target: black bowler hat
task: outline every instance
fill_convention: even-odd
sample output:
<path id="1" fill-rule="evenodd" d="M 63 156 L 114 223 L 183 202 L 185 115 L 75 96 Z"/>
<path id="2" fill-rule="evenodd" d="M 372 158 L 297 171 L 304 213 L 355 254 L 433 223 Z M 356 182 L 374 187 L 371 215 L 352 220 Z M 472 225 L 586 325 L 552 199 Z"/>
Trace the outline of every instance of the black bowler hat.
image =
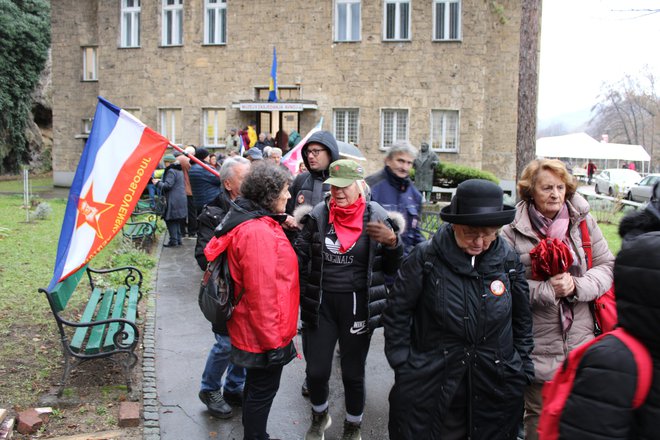
<path id="1" fill-rule="evenodd" d="M 511 223 L 516 215 L 515 207 L 503 204 L 503 191 L 498 185 L 488 180 L 476 179 L 470 179 L 459 184 L 450 204 L 442 209 L 440 213 L 442 220 L 448 223 L 471 226 L 500 226 Z"/>

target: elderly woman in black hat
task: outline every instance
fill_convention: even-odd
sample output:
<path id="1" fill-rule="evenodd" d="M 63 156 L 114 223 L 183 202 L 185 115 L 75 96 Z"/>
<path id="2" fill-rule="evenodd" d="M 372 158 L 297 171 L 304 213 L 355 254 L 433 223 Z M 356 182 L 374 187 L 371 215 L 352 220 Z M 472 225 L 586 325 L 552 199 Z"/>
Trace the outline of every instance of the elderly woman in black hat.
<path id="1" fill-rule="evenodd" d="M 386 356 L 395 373 L 395 383 L 390 393 L 389 435 L 391 440 L 408 439 L 515 439 L 522 415 L 524 386 L 533 380 L 534 372 L 530 354 L 533 348 L 532 325 L 528 286 L 520 260 L 509 244 L 499 237 L 499 228 L 513 220 L 515 208 L 503 204 L 503 193 L 500 187 L 490 181 L 474 179 L 461 183 L 449 206 L 442 209 L 440 215 L 444 223 L 431 239 L 416 246 L 400 269 L 383 314 Z"/>

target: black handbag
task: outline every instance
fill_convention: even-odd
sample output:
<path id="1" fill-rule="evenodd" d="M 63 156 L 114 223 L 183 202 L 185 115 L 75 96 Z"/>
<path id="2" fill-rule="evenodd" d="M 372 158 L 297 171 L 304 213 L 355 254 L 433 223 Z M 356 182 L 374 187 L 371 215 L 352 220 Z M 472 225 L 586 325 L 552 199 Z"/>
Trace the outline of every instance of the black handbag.
<path id="1" fill-rule="evenodd" d="M 229 270 L 228 262 L 226 252 L 224 252 L 215 259 L 209 263 L 202 279 L 198 299 L 199 307 L 206 319 L 215 326 L 221 326 L 227 322 L 231 317 L 234 309 L 240 300 L 244 292 L 244 288 L 236 299 L 234 295 L 234 283 Z"/>

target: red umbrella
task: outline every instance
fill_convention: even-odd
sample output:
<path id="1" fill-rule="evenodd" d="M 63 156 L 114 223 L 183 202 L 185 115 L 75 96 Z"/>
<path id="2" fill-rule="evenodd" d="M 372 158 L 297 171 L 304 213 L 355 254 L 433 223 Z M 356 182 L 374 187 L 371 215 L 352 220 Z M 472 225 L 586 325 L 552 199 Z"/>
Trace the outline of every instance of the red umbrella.
<path id="1" fill-rule="evenodd" d="M 553 238 L 544 239 L 530 251 L 530 255 L 532 264 L 532 279 L 542 281 L 560 273 L 566 272 L 573 262 L 573 258 L 567 245 L 559 239 Z"/>

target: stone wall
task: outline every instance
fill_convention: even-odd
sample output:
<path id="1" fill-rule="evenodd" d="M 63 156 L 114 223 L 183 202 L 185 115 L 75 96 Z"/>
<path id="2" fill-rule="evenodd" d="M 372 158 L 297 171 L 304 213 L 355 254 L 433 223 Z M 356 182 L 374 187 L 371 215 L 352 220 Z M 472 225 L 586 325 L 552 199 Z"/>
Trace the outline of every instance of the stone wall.
<path id="1" fill-rule="evenodd" d="M 120 0 L 59 0 L 52 4 L 54 112 L 54 173 L 63 184 L 74 171 L 85 139 L 76 139 L 83 118 L 92 117 L 97 94 L 124 108 L 139 108 L 139 119 L 159 131 L 158 109 L 170 107 L 182 108 L 184 143 L 202 144 L 202 107 L 225 107 L 228 127 L 245 125 L 255 115 L 231 108 L 231 103 L 254 98 L 254 87 L 268 85 L 273 45 L 278 49 L 278 85 L 301 84 L 303 98 L 316 101 L 319 110 L 306 110 L 300 117 L 301 133 L 305 133 L 323 116 L 325 129 L 332 130 L 333 108 L 360 108 L 359 145 L 369 159 L 368 172 L 381 167 L 383 154 L 379 147 L 381 110 L 387 107 L 409 110 L 409 141 L 417 146 L 430 137 L 430 113 L 433 108 L 460 111 L 460 153 L 442 153 L 440 159 L 490 170 L 503 179 L 515 178 L 515 154 L 520 0 L 502 0 L 506 21 L 491 9 L 491 1 L 463 0 L 462 42 L 432 42 L 431 1 L 412 1 L 412 40 L 407 42 L 382 42 L 383 2 L 362 1 L 362 37 L 360 42 L 333 43 L 333 1 L 319 2 L 304 0 L 258 0 L 229 2 L 227 45 L 203 46 L 203 1 L 185 1 L 183 47 L 160 47 L 160 1 L 142 0 L 141 49 L 119 49 Z M 82 46 L 98 45 L 99 81 L 82 83 Z"/>

